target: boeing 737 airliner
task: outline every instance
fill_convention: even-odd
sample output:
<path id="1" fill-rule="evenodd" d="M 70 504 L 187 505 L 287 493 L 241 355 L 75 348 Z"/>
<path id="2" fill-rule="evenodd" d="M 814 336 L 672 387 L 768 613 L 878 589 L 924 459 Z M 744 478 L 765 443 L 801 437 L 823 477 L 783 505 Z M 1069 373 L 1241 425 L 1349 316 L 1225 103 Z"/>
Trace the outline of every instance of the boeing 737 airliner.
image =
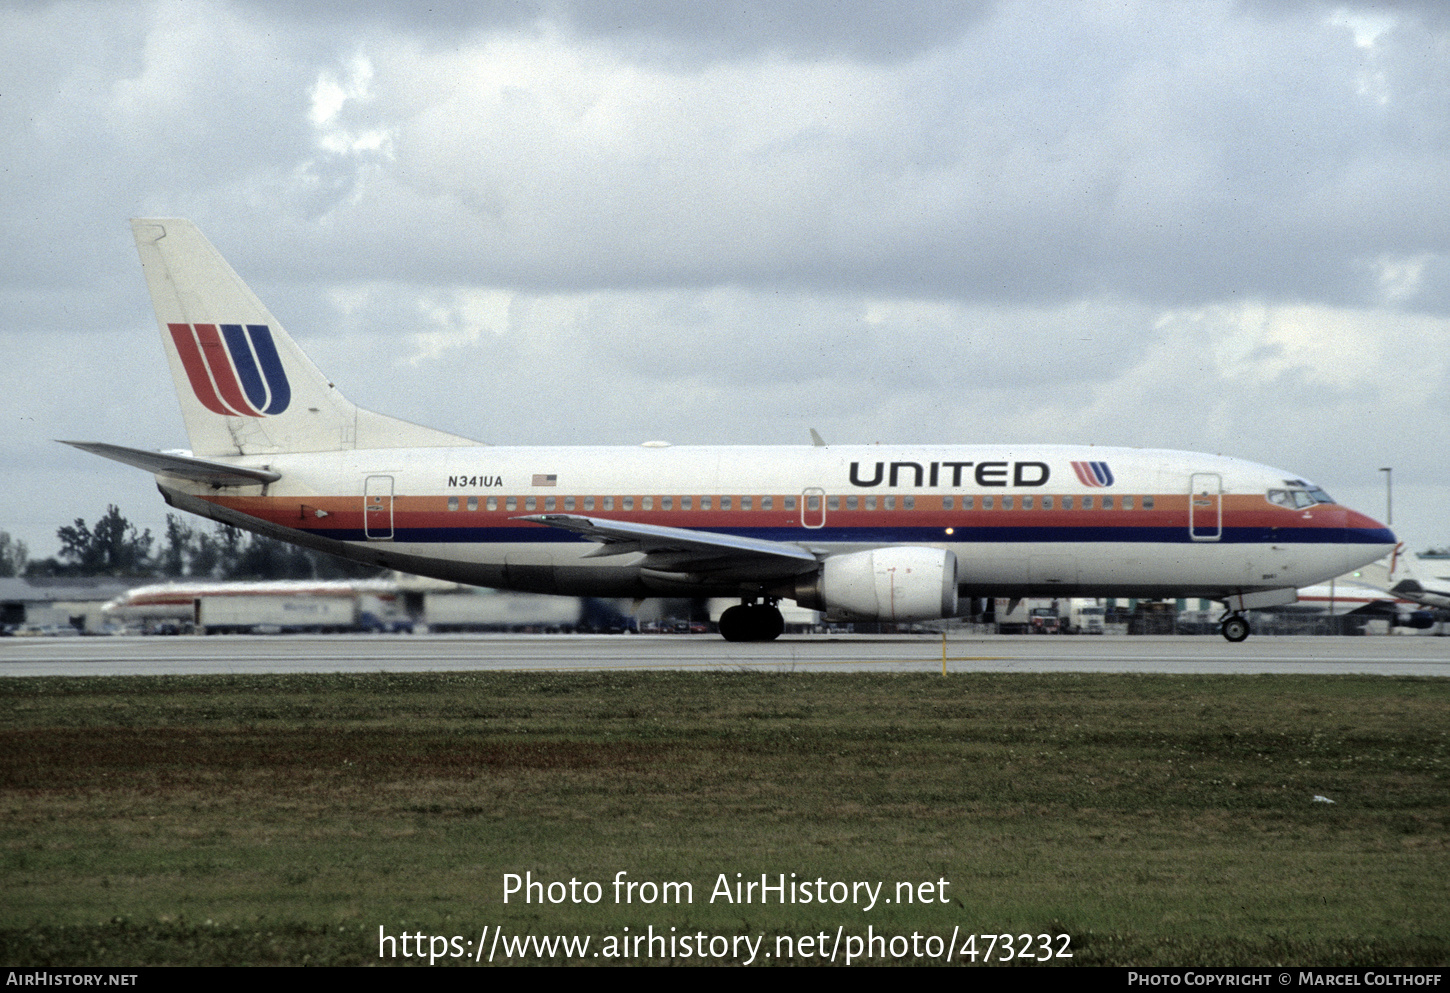
<path id="1" fill-rule="evenodd" d="M 721 635 L 732 641 L 771 640 L 783 631 L 778 602 L 785 598 L 840 619 L 908 621 L 953 617 L 963 596 L 1206 597 L 1229 608 L 1221 632 L 1232 642 L 1248 637 L 1245 610 L 1294 602 L 1296 590 L 1371 562 L 1392 550 L 1396 540 L 1386 527 L 1340 504 L 1297 474 L 1231 458 L 1183 452 L 1062 446 L 914 445 L 763 447 L 495 447 L 371 412 L 347 402 L 190 221 L 134 219 L 133 229 L 191 445 L 189 454 L 158 453 L 98 443 L 69 444 L 153 472 L 167 504 L 223 523 L 345 557 L 422 575 L 511 590 L 605 597 L 739 597 L 720 619 Z"/>

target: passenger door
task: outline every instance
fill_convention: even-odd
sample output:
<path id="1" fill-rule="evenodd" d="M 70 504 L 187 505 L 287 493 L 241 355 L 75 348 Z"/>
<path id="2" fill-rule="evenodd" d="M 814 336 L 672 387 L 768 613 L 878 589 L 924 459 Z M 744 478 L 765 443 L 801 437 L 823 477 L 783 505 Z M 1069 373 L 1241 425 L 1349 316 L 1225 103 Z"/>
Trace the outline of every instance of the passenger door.
<path id="1" fill-rule="evenodd" d="M 1189 492 L 1189 529 L 1191 541 L 1219 541 L 1222 535 L 1222 505 L 1221 476 L 1216 473 L 1195 473 L 1191 476 Z"/>
<path id="2" fill-rule="evenodd" d="M 393 488 L 394 478 L 390 475 L 373 475 L 366 477 L 364 497 L 364 519 L 365 537 L 369 540 L 390 540 L 394 537 L 393 518 Z"/>

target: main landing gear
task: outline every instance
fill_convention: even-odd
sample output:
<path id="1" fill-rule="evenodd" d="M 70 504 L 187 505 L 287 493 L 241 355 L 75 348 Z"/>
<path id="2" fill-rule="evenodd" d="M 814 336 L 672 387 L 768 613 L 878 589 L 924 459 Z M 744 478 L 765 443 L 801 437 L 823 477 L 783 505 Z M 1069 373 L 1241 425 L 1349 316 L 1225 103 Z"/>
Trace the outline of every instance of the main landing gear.
<path id="1" fill-rule="evenodd" d="M 1240 614 L 1235 613 L 1228 616 L 1221 623 L 1220 630 L 1223 637 L 1231 643 L 1238 643 L 1243 641 L 1250 635 L 1250 627 L 1248 621 Z"/>
<path id="2" fill-rule="evenodd" d="M 760 642 L 776 640 L 784 631 L 784 619 L 774 600 L 769 600 L 763 604 L 747 601 L 739 605 L 728 608 L 722 613 L 718 623 L 719 632 L 727 642 Z"/>

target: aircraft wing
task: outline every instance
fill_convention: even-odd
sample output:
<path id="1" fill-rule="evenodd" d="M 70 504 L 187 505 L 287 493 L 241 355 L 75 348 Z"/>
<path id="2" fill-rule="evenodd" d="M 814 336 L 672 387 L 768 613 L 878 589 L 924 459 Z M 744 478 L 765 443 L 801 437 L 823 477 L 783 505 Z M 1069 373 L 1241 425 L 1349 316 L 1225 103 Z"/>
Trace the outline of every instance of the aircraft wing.
<path id="1" fill-rule="evenodd" d="M 1431 609 L 1445 611 L 1450 610 L 1450 588 L 1444 581 L 1428 580 L 1436 585 L 1426 586 L 1421 574 L 1424 566 L 1405 550 L 1404 542 L 1400 542 L 1388 559 L 1364 567 L 1360 572 L 1370 577 L 1367 584 L 1402 600 L 1412 602 Z"/>
<path id="2" fill-rule="evenodd" d="M 104 443 L 61 441 L 73 447 L 154 473 L 163 474 L 211 485 L 215 487 L 266 484 L 281 479 L 281 474 L 271 470 L 230 465 L 191 457 L 152 452 Z"/>
<path id="3" fill-rule="evenodd" d="M 647 555 L 645 567 L 676 572 L 707 573 L 747 571 L 761 578 L 781 578 L 797 575 L 815 567 L 819 561 L 814 554 L 797 545 L 707 531 L 700 531 L 566 514 L 526 515 L 517 519 L 566 530 L 600 543 L 600 547 L 585 557 L 596 557 L 642 552 Z"/>
<path id="4" fill-rule="evenodd" d="M 1423 606 L 1445 610 L 1450 609 L 1450 592 L 1446 592 L 1427 589 L 1417 580 L 1412 577 L 1401 581 L 1387 591 L 1403 599 L 1417 603 Z"/>

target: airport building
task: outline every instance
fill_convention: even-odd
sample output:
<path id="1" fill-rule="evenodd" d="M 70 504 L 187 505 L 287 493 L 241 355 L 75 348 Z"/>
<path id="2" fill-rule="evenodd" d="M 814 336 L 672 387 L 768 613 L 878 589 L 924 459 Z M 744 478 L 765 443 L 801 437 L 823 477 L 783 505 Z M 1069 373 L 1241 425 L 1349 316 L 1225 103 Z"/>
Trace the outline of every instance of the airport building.
<path id="1" fill-rule="evenodd" d="M 11 634 L 48 634 L 93 633 L 103 631 L 107 620 L 104 608 L 110 602 L 136 587 L 154 583 L 153 579 L 105 577 L 0 577 L 0 629 Z"/>

